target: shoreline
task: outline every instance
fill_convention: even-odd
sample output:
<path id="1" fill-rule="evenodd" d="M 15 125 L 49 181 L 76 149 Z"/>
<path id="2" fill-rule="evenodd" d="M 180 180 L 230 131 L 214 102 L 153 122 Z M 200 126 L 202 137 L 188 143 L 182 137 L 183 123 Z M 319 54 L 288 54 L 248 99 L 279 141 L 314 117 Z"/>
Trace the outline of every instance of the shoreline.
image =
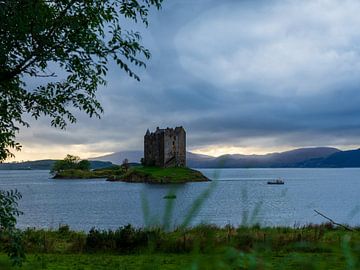
<path id="1" fill-rule="evenodd" d="M 181 184 L 191 182 L 207 182 L 212 181 L 200 172 L 194 169 L 183 167 L 165 168 L 153 167 L 135 166 L 137 167 L 132 167 L 126 170 L 120 167 L 115 169 L 104 169 L 91 171 L 73 170 L 67 170 L 56 173 L 52 178 L 55 179 L 65 179 L 69 180 L 74 179 L 97 179 L 104 178 L 110 182 L 144 183 L 155 184 Z"/>

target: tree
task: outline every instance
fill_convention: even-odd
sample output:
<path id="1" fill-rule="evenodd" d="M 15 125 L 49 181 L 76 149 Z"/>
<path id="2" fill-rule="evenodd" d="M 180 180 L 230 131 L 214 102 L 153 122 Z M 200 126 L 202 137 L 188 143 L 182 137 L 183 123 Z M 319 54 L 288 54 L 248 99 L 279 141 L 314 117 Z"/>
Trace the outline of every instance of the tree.
<path id="1" fill-rule="evenodd" d="M 124 172 L 127 172 L 129 168 L 130 167 L 129 162 L 127 158 L 125 158 L 122 163 L 121 167 L 126 171 Z"/>
<path id="2" fill-rule="evenodd" d="M 89 161 L 87 160 L 81 160 L 77 165 L 77 169 L 81 170 L 88 171 L 91 169 L 91 165 Z"/>
<path id="3" fill-rule="evenodd" d="M 63 160 L 59 160 L 54 163 L 51 170 L 52 173 L 57 173 L 62 171 L 71 169 L 86 170 L 90 170 L 91 166 L 90 162 L 87 160 L 81 160 L 80 162 L 80 158 L 77 156 L 70 155 L 68 154 Z"/>
<path id="4" fill-rule="evenodd" d="M 133 22 L 140 22 L 147 26 L 149 13 L 151 8 L 160 9 L 162 0 L 0 0 L 0 162 L 13 154 L 11 149 L 20 150 L 21 146 L 15 138 L 20 126 L 30 126 L 24 119 L 24 114 L 28 114 L 37 119 L 42 116 L 48 116 L 51 120 L 51 125 L 63 129 L 67 124 L 76 122 L 72 108 L 80 109 L 90 116 L 100 117 L 103 110 L 96 98 L 96 91 L 99 85 L 105 85 L 108 62 L 113 61 L 130 76 L 139 81 L 138 75 L 133 70 L 134 66 L 145 67 L 145 60 L 150 57 L 150 53 L 141 43 L 141 37 L 139 33 L 125 27 L 125 20 Z M 38 85 L 32 88 L 26 84 L 32 78 L 37 78 Z"/>
<path id="5" fill-rule="evenodd" d="M 62 160 L 60 160 L 56 161 L 52 167 L 51 172 L 54 173 L 59 172 L 65 170 L 71 169 L 75 169 L 77 166 L 78 161 L 79 163 L 80 158 L 77 156 L 69 155 L 69 154 Z"/>
<path id="6" fill-rule="evenodd" d="M 99 117 L 103 110 L 96 98 L 96 91 L 99 85 L 105 85 L 108 61 L 113 61 L 130 76 L 138 80 L 140 78 L 132 70 L 134 66 L 145 67 L 145 60 L 150 57 L 149 51 L 141 45 L 141 37 L 139 33 L 126 28 L 121 25 L 126 19 L 135 22 L 139 21 L 147 26 L 149 12 L 152 7 L 159 9 L 163 0 L 0 0 L 0 162 L 13 155 L 12 150 L 20 150 L 21 146 L 16 140 L 16 134 L 19 130 L 19 126 L 29 127 L 23 116 L 27 114 L 36 119 L 42 116 L 48 116 L 51 120 L 51 125 L 64 129 L 68 123 L 76 123 L 72 108 L 79 109 L 89 115 Z M 3 235 L 8 230 L 12 245 L 9 246 L 8 253 L 15 263 L 20 263 L 24 257 L 19 242 L 21 238 L 15 232 L 17 201 L 22 195 L 16 191 L 8 191 L 9 193 L 0 190 L 0 231 Z M 40 79 L 37 86 L 31 87 L 26 83 L 35 78 Z M 70 158 L 61 165 L 71 165 Z"/>

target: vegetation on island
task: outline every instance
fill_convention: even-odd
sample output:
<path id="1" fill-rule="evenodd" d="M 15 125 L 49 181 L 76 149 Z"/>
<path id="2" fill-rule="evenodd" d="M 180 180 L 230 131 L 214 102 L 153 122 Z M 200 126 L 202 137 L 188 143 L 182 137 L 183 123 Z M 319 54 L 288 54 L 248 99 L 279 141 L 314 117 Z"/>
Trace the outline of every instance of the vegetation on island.
<path id="1" fill-rule="evenodd" d="M 113 175 L 123 174 L 126 172 L 126 168 L 124 165 L 120 166 L 116 165 L 112 165 L 108 167 L 96 169 L 91 170 L 91 163 L 87 160 L 82 160 L 77 156 L 70 155 L 68 154 L 63 160 L 59 160 L 54 163 L 50 172 L 54 175 L 53 178 L 56 179 L 82 179 L 103 178 L 107 178 Z"/>
<path id="2" fill-rule="evenodd" d="M 53 177 L 53 179 L 89 179 L 106 178 L 108 177 L 110 173 L 106 170 L 97 171 L 93 171 L 74 169 L 70 169 L 56 173 Z"/>
<path id="3" fill-rule="evenodd" d="M 164 184 L 169 183 L 177 183 L 194 182 L 209 181 L 209 179 L 200 172 L 189 168 L 183 167 L 164 168 L 144 166 L 140 165 L 131 166 L 126 158 L 121 166 L 115 165 L 106 168 L 91 170 L 89 162 L 85 160 L 80 160 L 80 158 L 75 156 L 68 155 L 65 159 L 56 162 L 51 171 L 54 175 L 53 179 L 84 179 L 107 178 L 108 181 L 113 181 L 153 183 L 160 183 Z"/>
<path id="4" fill-rule="evenodd" d="M 114 175 L 110 176 L 108 180 L 111 181 L 137 182 L 154 183 L 162 183 L 160 184 L 173 183 L 198 182 L 209 181 L 209 179 L 200 172 L 196 170 L 185 167 L 179 167 L 165 168 L 145 166 L 137 166 L 131 168 L 122 175 Z"/>
<path id="5" fill-rule="evenodd" d="M 118 181 L 138 183 L 157 183 L 161 184 L 172 183 L 199 182 L 210 180 L 198 171 L 187 168 L 169 168 L 147 167 L 137 166 L 139 167 L 133 167 L 126 171 L 120 166 L 113 166 L 113 167 L 88 171 L 89 170 L 70 169 L 59 172 L 55 174 L 54 179 L 88 179 L 105 178 L 109 181 Z"/>
<path id="6" fill-rule="evenodd" d="M 80 160 L 80 157 L 71 155 L 68 154 L 64 159 L 56 161 L 53 165 L 51 171 L 51 173 L 57 173 L 68 170 L 74 170 L 89 171 L 91 166 L 89 161 L 87 160 Z"/>
<path id="7" fill-rule="evenodd" d="M 101 170 L 91 170 L 91 163 L 87 160 L 81 160 L 78 156 L 68 155 L 62 160 L 59 160 L 54 163 L 50 172 L 54 175 L 54 179 L 60 178 L 63 179 L 67 179 L 80 178 L 78 179 L 87 178 L 102 178 L 107 177 L 108 170 L 103 171 Z"/>

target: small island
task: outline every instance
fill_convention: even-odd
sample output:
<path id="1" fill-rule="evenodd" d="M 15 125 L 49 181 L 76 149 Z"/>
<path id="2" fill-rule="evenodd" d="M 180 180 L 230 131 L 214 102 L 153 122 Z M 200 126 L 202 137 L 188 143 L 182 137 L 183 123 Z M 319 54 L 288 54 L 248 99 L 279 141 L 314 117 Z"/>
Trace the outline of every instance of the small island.
<path id="1" fill-rule="evenodd" d="M 200 172 L 196 170 L 184 167 L 172 168 L 148 167 L 138 166 L 136 167 L 130 168 L 127 172 L 122 175 L 113 175 L 108 178 L 107 181 L 118 181 L 136 183 L 142 183 L 165 184 L 183 183 L 190 182 L 198 182 L 211 181 Z"/>
<path id="2" fill-rule="evenodd" d="M 172 168 L 149 167 L 139 166 L 130 167 L 126 170 L 123 166 L 115 166 L 117 165 L 111 167 L 102 169 L 91 170 L 69 169 L 58 172 L 53 176 L 53 179 L 107 179 L 107 181 L 116 182 L 120 181 L 124 182 L 139 183 L 168 184 L 178 183 L 211 181 L 200 172 L 196 170 L 184 167 Z"/>
<path id="3" fill-rule="evenodd" d="M 147 131 L 144 137 L 144 157 L 141 161 L 141 164 L 129 164 L 126 158 L 121 166 L 116 165 L 109 167 L 100 169 L 90 170 L 89 162 L 85 160 L 80 161 L 79 157 L 74 157 L 69 155 L 63 160 L 55 163 L 52 171 L 54 175 L 53 179 L 88 179 L 105 178 L 109 181 L 115 182 L 120 181 L 124 182 L 139 183 L 167 184 L 193 182 L 211 181 L 200 172 L 186 167 L 186 133 L 183 127 L 161 129 L 157 128 L 155 132 Z"/>

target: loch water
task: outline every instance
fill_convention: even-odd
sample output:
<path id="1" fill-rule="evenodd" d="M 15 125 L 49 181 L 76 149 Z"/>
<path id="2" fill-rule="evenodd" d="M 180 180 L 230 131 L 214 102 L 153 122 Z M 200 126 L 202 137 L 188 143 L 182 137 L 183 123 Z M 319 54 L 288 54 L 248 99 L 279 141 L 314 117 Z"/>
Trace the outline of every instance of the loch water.
<path id="1" fill-rule="evenodd" d="M 214 181 L 210 182 L 192 183 L 173 185 L 159 185 L 136 183 L 108 182 L 104 179 L 88 180 L 53 180 L 48 171 L 35 170 L 23 171 L 0 171 L 0 189 L 5 190 L 17 188 L 23 195 L 18 207 L 25 213 L 18 218 L 18 227 L 56 228 L 60 225 L 67 224 L 73 229 L 87 231 L 93 227 L 104 229 L 114 229 L 127 224 L 131 224 L 137 227 L 163 223 L 165 208 L 172 204 L 173 208 L 172 214 L 166 222 L 170 227 L 175 227 L 182 223 L 193 209 L 198 209 L 197 213 L 191 216 L 191 224 L 209 223 L 221 226 L 259 223 L 264 226 L 298 226 L 314 223 L 327 222 L 324 218 L 315 213 L 314 209 L 319 211 L 340 223 L 360 226 L 360 168 L 349 169 L 198 169 Z M 281 177 L 285 181 L 285 185 L 268 185 L 267 181 Z M 177 194 L 175 200 L 169 200 L 162 198 L 170 192 Z M 209 196 L 199 201 L 199 196 L 209 190 Z"/>

